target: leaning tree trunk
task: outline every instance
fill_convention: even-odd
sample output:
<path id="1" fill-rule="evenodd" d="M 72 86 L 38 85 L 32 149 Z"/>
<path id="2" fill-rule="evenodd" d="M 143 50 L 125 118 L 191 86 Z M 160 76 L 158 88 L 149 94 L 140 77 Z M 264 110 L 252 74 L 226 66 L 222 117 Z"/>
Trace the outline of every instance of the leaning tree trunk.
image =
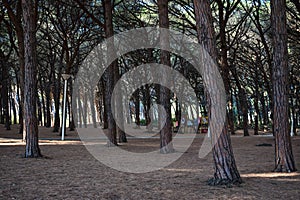
<path id="1" fill-rule="evenodd" d="M 286 11 L 286 0 L 271 0 L 271 19 L 273 38 L 274 49 L 273 56 L 274 61 L 273 62 L 272 74 L 273 86 L 273 117 L 275 141 L 275 171 L 280 172 L 291 172 L 296 171 L 292 148 L 291 140 L 289 130 L 289 126 L 288 97 L 287 95 L 289 83 L 288 58 L 287 44 Z"/>
<path id="2" fill-rule="evenodd" d="M 26 140 L 26 144 L 25 157 L 40 157 L 41 155 L 38 142 L 38 123 L 36 115 L 36 109 L 37 79 L 36 81 L 37 73 L 37 67 L 36 44 L 36 21 L 35 4 L 33 0 L 22 0 L 23 15 L 24 21 L 24 33 L 25 55 L 25 72 L 24 93 L 26 94 L 24 97 L 24 114 L 25 122 Z"/>
<path id="3" fill-rule="evenodd" d="M 217 185 L 241 183 L 242 181 L 235 163 L 235 160 L 232 148 L 230 139 L 227 128 L 227 122 L 226 119 L 220 135 L 218 139 L 216 136 L 217 133 L 212 133 L 213 147 L 213 153 L 215 172 L 213 178 L 209 180 L 209 185 Z M 195 13 L 196 19 L 196 25 L 198 36 L 199 43 L 202 44 L 211 57 L 216 63 L 217 59 L 217 53 L 213 25 L 211 8 L 208 0 L 194 0 Z M 208 98 L 208 107 L 210 107 L 210 98 Z M 214 76 L 209 79 L 213 80 Z M 209 121 L 211 117 L 209 113 Z"/>
<path id="4" fill-rule="evenodd" d="M 160 104 L 164 107 L 165 111 L 165 123 L 166 124 L 162 125 L 162 128 L 160 132 L 160 152 L 163 153 L 170 153 L 174 152 L 174 150 L 172 142 L 172 129 L 171 121 L 172 121 L 171 117 L 170 90 L 167 88 L 161 85 L 160 89 L 160 93 L 159 97 L 160 99 Z M 168 29 L 169 27 L 168 10 L 168 0 L 158 0 L 159 22 L 159 24 L 160 28 L 164 28 Z M 161 64 L 171 67 L 170 58 L 170 53 L 166 51 L 162 50 L 161 51 L 161 56 L 160 54 Z M 167 50 L 169 46 L 169 37 L 166 32 L 161 32 L 160 35 L 160 42 L 161 46 L 166 48 Z M 162 82 L 166 82 L 165 83 L 169 82 L 168 80 L 168 76 L 166 72 L 160 72 L 164 75 Z M 162 120 L 162 118 L 159 119 Z"/>

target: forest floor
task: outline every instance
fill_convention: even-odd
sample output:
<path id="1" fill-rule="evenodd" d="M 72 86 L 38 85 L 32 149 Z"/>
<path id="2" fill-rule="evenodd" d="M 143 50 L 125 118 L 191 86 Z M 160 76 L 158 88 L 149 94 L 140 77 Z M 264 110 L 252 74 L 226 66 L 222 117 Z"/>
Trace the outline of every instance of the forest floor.
<path id="1" fill-rule="evenodd" d="M 231 137 L 236 162 L 244 183 L 238 186 L 227 187 L 223 186 L 214 187 L 207 185 L 207 180 L 213 176 L 213 165 L 212 152 L 204 158 L 199 158 L 198 153 L 205 134 L 198 134 L 191 146 L 180 158 L 165 168 L 151 172 L 137 174 L 117 171 L 103 164 L 91 155 L 80 140 L 76 132 L 67 132 L 66 141 L 60 141 L 58 133 L 53 133 L 51 128 L 40 127 L 39 131 L 41 152 L 46 158 L 36 159 L 23 159 L 24 145 L 21 140 L 21 135 L 17 134 L 17 126 L 12 126 L 12 130 L 6 131 L 3 125 L 0 125 L 0 199 L 135 199 L 139 200 L 146 199 L 273 199 L 300 199 L 300 172 L 288 173 L 275 173 L 271 172 L 274 166 L 274 140 L 271 135 L 265 134 L 258 136 L 243 137 L 241 131 L 237 131 L 237 134 Z M 143 152 L 155 149 L 159 146 L 159 138 L 151 138 L 129 139 L 128 143 L 122 145 L 123 149 L 136 152 Z M 292 140 L 294 155 L 298 169 L 300 169 L 300 136 L 294 136 Z M 255 146 L 263 143 L 272 144 L 272 146 Z M 186 137 L 191 137 L 193 134 L 181 134 Z"/>

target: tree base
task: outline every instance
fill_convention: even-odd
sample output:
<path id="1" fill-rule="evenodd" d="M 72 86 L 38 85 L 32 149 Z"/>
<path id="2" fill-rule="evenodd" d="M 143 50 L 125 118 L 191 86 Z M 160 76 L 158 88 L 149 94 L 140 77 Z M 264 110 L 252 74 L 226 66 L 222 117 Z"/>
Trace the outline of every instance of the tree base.
<path id="1" fill-rule="evenodd" d="M 208 180 L 207 183 L 208 185 L 213 186 L 221 186 L 232 187 L 234 185 L 239 185 L 243 183 L 244 182 L 240 179 L 236 179 L 232 180 L 228 179 L 222 179 L 212 178 Z"/>
<path id="2" fill-rule="evenodd" d="M 127 143 L 128 142 L 126 137 L 120 137 L 119 139 L 119 143 Z"/>
<path id="3" fill-rule="evenodd" d="M 39 152 L 33 152 L 27 153 L 25 152 L 24 158 L 44 158 L 44 156 Z"/>
<path id="4" fill-rule="evenodd" d="M 166 146 L 161 148 L 160 151 L 161 154 L 165 154 L 174 153 L 175 151 L 175 149 L 174 148 L 169 146 L 169 145 Z"/>
<path id="5" fill-rule="evenodd" d="M 53 159 L 51 157 L 45 156 L 41 154 L 38 156 L 28 156 L 26 157 L 26 155 L 22 155 L 21 158 L 31 158 L 42 159 Z"/>
<path id="6" fill-rule="evenodd" d="M 52 132 L 59 132 L 59 127 L 54 127 Z"/>
<path id="7" fill-rule="evenodd" d="M 282 165 L 277 165 L 275 169 L 274 168 L 273 172 L 286 173 L 291 173 L 297 171 L 297 169 L 296 168 L 288 169 Z"/>
<path id="8" fill-rule="evenodd" d="M 109 147 L 115 147 L 120 146 L 116 143 L 117 144 L 110 142 L 112 141 L 107 141 L 107 142 L 106 146 Z"/>

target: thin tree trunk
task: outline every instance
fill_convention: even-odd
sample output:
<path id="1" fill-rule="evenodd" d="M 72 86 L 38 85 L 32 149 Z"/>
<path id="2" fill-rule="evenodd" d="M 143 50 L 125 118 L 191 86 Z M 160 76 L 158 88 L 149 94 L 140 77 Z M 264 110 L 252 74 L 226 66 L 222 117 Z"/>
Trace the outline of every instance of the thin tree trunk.
<path id="1" fill-rule="evenodd" d="M 254 128 L 254 135 L 258 135 L 258 124 L 259 108 L 258 101 L 259 91 L 259 87 L 257 77 L 258 77 L 256 73 L 255 80 L 256 78 L 255 83 L 255 89 L 254 104 L 255 113 L 254 116 L 255 120 L 254 118 L 255 123 Z M 255 72 L 258 73 L 258 71 Z"/>
<path id="2" fill-rule="evenodd" d="M 39 84 L 39 88 L 41 95 L 41 103 L 40 101 L 41 107 L 41 111 L 42 115 L 41 126 L 45 126 L 46 122 L 47 122 L 46 116 L 46 112 L 45 99 L 44 100 L 45 94 L 44 96 L 45 89 L 45 85 L 47 84 L 43 83 L 41 76 L 41 74 L 39 74 L 39 78 L 38 80 Z M 37 99 L 39 102 L 39 97 L 37 94 Z"/>
<path id="3" fill-rule="evenodd" d="M 239 90 L 239 99 L 241 103 L 240 104 L 242 108 L 243 124 L 244 136 L 249 136 L 248 127 L 248 106 L 246 93 L 245 89 L 241 88 Z"/>
<path id="4" fill-rule="evenodd" d="M 14 117 L 13 118 L 13 124 L 17 124 L 17 114 L 15 100 L 12 96 L 11 98 L 11 105 L 13 112 Z"/>
<path id="5" fill-rule="evenodd" d="M 135 119 L 136 127 L 139 128 L 140 126 L 140 91 L 141 90 L 137 89 L 134 95 L 134 99 L 135 111 Z"/>
<path id="6" fill-rule="evenodd" d="M 69 119 L 69 131 L 74 131 L 75 129 L 75 123 L 73 113 L 72 103 L 73 99 L 72 95 L 73 91 L 73 89 L 72 80 L 70 80 L 69 83 L 69 93 L 70 98 L 67 99 L 69 100 L 68 103 Z M 71 79 L 73 78 L 69 78 Z"/>
<path id="7" fill-rule="evenodd" d="M 226 24 L 227 22 L 225 18 L 224 20 L 224 5 L 223 1 L 219 0 L 217 1 L 218 7 L 219 16 L 220 40 L 221 45 L 220 50 L 221 50 L 220 55 L 220 60 L 221 74 L 224 82 L 225 90 L 228 97 L 230 94 L 230 75 L 229 70 L 228 57 L 227 53 L 228 51 L 226 35 Z M 230 128 L 230 129 L 231 134 L 234 135 L 235 134 L 234 129 L 234 120 L 232 107 L 227 110 L 228 123 Z"/>
<path id="8" fill-rule="evenodd" d="M 102 96 L 101 94 L 102 102 L 103 102 L 102 105 L 100 103 L 101 107 L 103 104 L 103 129 L 108 129 L 108 120 L 107 113 L 106 100 L 105 96 L 106 92 L 106 87 L 103 79 L 101 79 L 100 84 L 101 82 L 100 86 L 102 89 Z"/>
<path id="9" fill-rule="evenodd" d="M 46 103 L 45 108 L 46 112 L 46 116 L 45 118 L 46 122 L 45 126 L 49 128 L 50 126 L 51 128 L 51 111 L 50 106 L 51 108 L 50 100 L 51 102 L 50 97 L 50 84 L 48 81 L 46 88 L 45 94 L 46 98 Z"/>
<path id="10" fill-rule="evenodd" d="M 93 127 L 96 128 L 97 128 L 96 115 L 95 107 L 96 107 L 95 105 L 95 101 L 93 88 L 90 88 L 89 90 L 89 94 L 90 106 L 92 117 Z"/>
<path id="11" fill-rule="evenodd" d="M 60 108 L 60 103 L 61 85 L 61 79 L 62 71 L 63 61 L 64 53 L 63 51 L 60 57 L 60 61 L 59 65 L 58 74 L 56 78 L 55 71 L 55 70 L 52 71 L 53 75 L 52 74 L 54 85 L 55 85 L 54 90 L 54 103 L 55 107 L 54 122 L 53 132 L 59 132 L 60 126 L 60 116 L 59 112 Z"/>
<path id="12" fill-rule="evenodd" d="M 267 107 L 264 94 L 262 94 L 260 99 L 262 107 L 261 106 L 262 110 L 262 113 L 263 125 L 267 125 L 269 124 L 268 115 Z"/>
<path id="13" fill-rule="evenodd" d="M 0 90 L 1 93 L 1 88 L 2 90 L 2 96 L 1 94 L 3 101 L 3 105 L 2 105 L 4 113 L 3 114 L 3 115 L 5 119 L 5 124 L 6 130 L 11 130 L 10 126 L 10 122 L 9 105 L 9 89 L 8 91 L 9 83 L 9 79 L 8 70 L 9 70 L 7 65 L 8 63 L 4 61 L 3 63 L 2 61 L 2 67 L 3 65 L 2 72 L 2 88 L 1 87 Z"/>
<path id="14" fill-rule="evenodd" d="M 43 125 L 42 112 L 42 108 L 41 103 L 38 97 L 38 93 L 36 93 L 36 97 L 37 103 L 36 101 L 37 106 L 38 116 L 38 125 L 44 126 Z"/>

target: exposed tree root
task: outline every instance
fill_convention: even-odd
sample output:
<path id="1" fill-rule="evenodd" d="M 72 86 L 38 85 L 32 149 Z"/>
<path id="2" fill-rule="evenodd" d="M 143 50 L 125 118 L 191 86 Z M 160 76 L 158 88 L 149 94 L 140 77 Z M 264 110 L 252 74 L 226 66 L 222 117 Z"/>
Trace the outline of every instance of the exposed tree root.
<path id="1" fill-rule="evenodd" d="M 244 182 L 240 179 L 234 180 L 226 179 L 222 179 L 212 178 L 208 180 L 207 183 L 208 185 L 213 186 L 222 186 L 231 187 L 235 185 L 239 186 L 239 185 Z"/>

